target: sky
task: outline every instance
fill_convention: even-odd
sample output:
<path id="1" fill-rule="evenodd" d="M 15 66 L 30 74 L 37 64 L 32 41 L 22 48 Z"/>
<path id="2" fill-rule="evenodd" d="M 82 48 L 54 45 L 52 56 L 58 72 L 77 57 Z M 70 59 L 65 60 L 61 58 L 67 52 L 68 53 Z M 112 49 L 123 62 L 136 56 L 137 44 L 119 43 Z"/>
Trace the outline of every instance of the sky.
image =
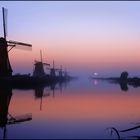
<path id="1" fill-rule="evenodd" d="M 42 50 L 43 56 L 43 61 L 52 64 L 53 59 L 55 62 L 55 66 L 58 67 L 61 65 L 69 71 L 71 75 L 88 76 L 98 73 L 96 76 L 119 76 L 122 71 L 127 71 L 132 76 L 140 76 L 140 13 L 140 1 L 111 1 L 113 2 L 105 1 L 0 1 L 0 8 L 4 7 L 8 9 L 8 16 L 7 23 L 8 33 L 7 40 L 14 40 L 32 44 L 32 50 L 30 51 L 23 49 L 15 48 L 9 52 L 10 59 L 14 73 L 32 73 L 34 64 L 34 60 L 40 60 L 40 55 L 39 51 Z M 0 12 L 0 36 L 3 36 L 2 17 L 2 12 Z"/>

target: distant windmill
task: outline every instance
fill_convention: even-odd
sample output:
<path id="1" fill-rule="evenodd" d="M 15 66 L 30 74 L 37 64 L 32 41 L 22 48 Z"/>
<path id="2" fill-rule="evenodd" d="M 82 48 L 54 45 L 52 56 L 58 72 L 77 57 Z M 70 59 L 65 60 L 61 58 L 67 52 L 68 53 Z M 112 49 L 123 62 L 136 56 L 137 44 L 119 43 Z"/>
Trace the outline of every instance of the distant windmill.
<path id="1" fill-rule="evenodd" d="M 56 77 L 56 71 L 58 71 L 59 73 L 60 69 L 55 68 L 55 64 L 53 59 L 53 66 L 54 67 L 50 68 L 50 76 L 52 77 Z"/>
<path id="2" fill-rule="evenodd" d="M 61 78 L 65 77 L 65 79 L 68 75 L 68 73 L 65 68 L 65 70 L 62 69 L 62 65 L 61 64 L 59 71 L 59 77 Z"/>
<path id="3" fill-rule="evenodd" d="M 65 79 L 68 75 L 68 73 L 66 69 L 64 70 L 63 71 L 62 66 L 61 64 L 59 71 L 59 76 L 60 78 L 65 77 Z"/>
<path id="4" fill-rule="evenodd" d="M 44 65 L 49 66 L 51 65 L 47 63 L 45 63 L 43 62 L 42 53 L 41 49 L 40 52 L 40 59 L 42 60 L 38 61 L 35 60 L 35 65 L 34 63 L 35 67 L 33 72 L 33 76 L 42 77 L 40 76 L 45 76 L 44 67 Z"/>
<path id="5" fill-rule="evenodd" d="M 57 76 L 56 75 L 55 71 L 55 67 L 54 60 L 53 61 L 53 66 L 50 70 L 50 75 L 53 77 Z"/>
<path id="6" fill-rule="evenodd" d="M 58 72 L 59 79 L 60 78 L 67 77 L 68 76 L 68 72 L 65 70 L 64 72 L 61 64 L 60 67 L 61 68 L 55 68 L 54 59 L 53 61 L 53 66 L 54 67 L 50 68 L 50 74 L 52 77 L 56 77 L 56 72 Z"/>
<path id="7" fill-rule="evenodd" d="M 29 44 L 16 41 L 7 41 L 6 39 L 7 35 L 6 30 L 7 32 L 6 24 L 6 20 L 7 8 L 6 10 L 3 6 L 2 10 L 3 20 L 3 25 L 4 37 L 1 37 L 0 40 L 0 76 L 12 76 L 12 72 L 13 72 L 10 62 L 8 54 L 9 51 L 15 47 L 17 46 L 15 45 L 20 45 L 29 47 L 33 47 L 31 46 L 33 45 Z M 8 47 L 12 47 L 9 49 L 8 51 Z"/>

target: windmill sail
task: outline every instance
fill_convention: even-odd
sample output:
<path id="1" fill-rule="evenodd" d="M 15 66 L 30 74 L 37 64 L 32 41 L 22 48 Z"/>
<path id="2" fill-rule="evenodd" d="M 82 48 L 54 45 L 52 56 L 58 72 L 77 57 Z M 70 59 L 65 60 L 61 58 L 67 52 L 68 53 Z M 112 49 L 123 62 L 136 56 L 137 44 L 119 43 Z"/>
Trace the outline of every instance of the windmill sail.
<path id="1" fill-rule="evenodd" d="M 10 43 L 8 44 L 15 45 L 21 45 L 29 47 L 33 47 L 31 46 L 33 45 L 29 44 L 16 41 L 10 41 L 12 40 L 6 42 Z"/>
<path id="2" fill-rule="evenodd" d="M 3 7 L 2 6 L 3 19 L 3 25 L 4 37 L 6 40 L 7 32 L 7 21 L 8 9 L 7 9 Z"/>
<path id="3" fill-rule="evenodd" d="M 41 61 L 43 64 L 42 52 L 40 49 L 40 55 Z"/>
<path id="4" fill-rule="evenodd" d="M 20 116 L 13 117 L 9 119 L 8 120 L 7 124 L 9 125 L 23 122 L 32 120 L 32 114 L 30 113 L 28 114 L 27 114 Z"/>

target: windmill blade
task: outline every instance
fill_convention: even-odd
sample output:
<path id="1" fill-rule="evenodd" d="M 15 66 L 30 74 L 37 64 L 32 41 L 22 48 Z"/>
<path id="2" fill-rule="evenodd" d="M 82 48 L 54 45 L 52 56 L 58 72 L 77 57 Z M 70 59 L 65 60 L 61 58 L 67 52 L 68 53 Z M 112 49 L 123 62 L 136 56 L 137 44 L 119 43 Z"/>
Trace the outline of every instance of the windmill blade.
<path id="1" fill-rule="evenodd" d="M 40 58 L 42 63 L 43 63 L 42 52 L 40 49 Z"/>
<path id="2" fill-rule="evenodd" d="M 50 66 L 50 64 L 46 63 L 42 63 L 45 65 Z"/>
<path id="3" fill-rule="evenodd" d="M 18 119 L 10 121 L 9 120 L 7 124 L 10 125 L 19 123 L 32 120 L 32 118 L 21 118 L 23 119 Z"/>
<path id="4" fill-rule="evenodd" d="M 32 48 L 30 47 L 28 47 L 20 45 L 10 45 L 8 52 L 10 52 L 13 48 L 17 50 L 23 50 L 28 51 L 32 51 Z"/>
<path id="5" fill-rule="evenodd" d="M 44 65 L 49 66 L 51 65 L 47 63 L 43 63 L 40 61 L 34 60 L 35 63 L 42 63 Z"/>
<path id="6" fill-rule="evenodd" d="M 20 116 L 14 117 L 14 119 L 12 118 L 8 120 L 7 124 L 9 125 L 23 122 L 32 120 L 32 114 L 30 113 L 31 114 L 27 114 Z"/>
<path id="7" fill-rule="evenodd" d="M 11 41 L 11 40 L 6 42 L 10 45 L 19 45 L 28 47 L 32 47 L 32 45 L 27 43 L 24 43 L 16 41 Z"/>
<path id="8" fill-rule="evenodd" d="M 20 42 L 14 41 L 7 41 L 9 47 L 11 47 L 8 52 L 12 49 L 14 48 L 19 49 L 31 51 L 32 49 L 32 45 L 30 44 Z"/>
<path id="9" fill-rule="evenodd" d="M 7 21 L 8 9 L 7 9 L 3 7 L 2 7 L 3 21 L 3 25 L 4 37 L 6 40 L 7 32 Z"/>

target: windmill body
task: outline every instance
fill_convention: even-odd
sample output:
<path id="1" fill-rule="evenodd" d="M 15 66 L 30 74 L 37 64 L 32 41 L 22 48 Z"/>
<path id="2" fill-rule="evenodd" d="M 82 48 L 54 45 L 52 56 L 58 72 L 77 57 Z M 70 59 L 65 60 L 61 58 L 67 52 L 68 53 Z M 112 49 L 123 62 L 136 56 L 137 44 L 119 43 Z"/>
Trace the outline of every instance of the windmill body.
<path id="1" fill-rule="evenodd" d="M 5 38 L 0 38 L 0 76 L 11 76 L 13 71 L 12 70 L 9 59 L 8 55 L 7 46 L 8 48 L 7 42 Z"/>
<path id="2" fill-rule="evenodd" d="M 35 64 L 33 74 L 34 77 L 41 77 L 46 75 L 45 71 L 44 70 L 44 65 L 49 66 L 50 66 L 50 64 L 44 63 L 37 61 L 36 60 L 34 66 Z"/>
<path id="3" fill-rule="evenodd" d="M 55 64 L 53 59 L 53 66 L 50 70 L 50 76 L 54 78 L 55 76 L 56 78 L 56 71 L 59 70 L 55 68 Z"/>
<path id="4" fill-rule="evenodd" d="M 33 65 L 35 65 L 35 70 L 34 68 L 33 76 L 38 77 L 39 76 L 40 77 L 45 76 L 45 74 L 42 62 L 37 62 Z"/>

